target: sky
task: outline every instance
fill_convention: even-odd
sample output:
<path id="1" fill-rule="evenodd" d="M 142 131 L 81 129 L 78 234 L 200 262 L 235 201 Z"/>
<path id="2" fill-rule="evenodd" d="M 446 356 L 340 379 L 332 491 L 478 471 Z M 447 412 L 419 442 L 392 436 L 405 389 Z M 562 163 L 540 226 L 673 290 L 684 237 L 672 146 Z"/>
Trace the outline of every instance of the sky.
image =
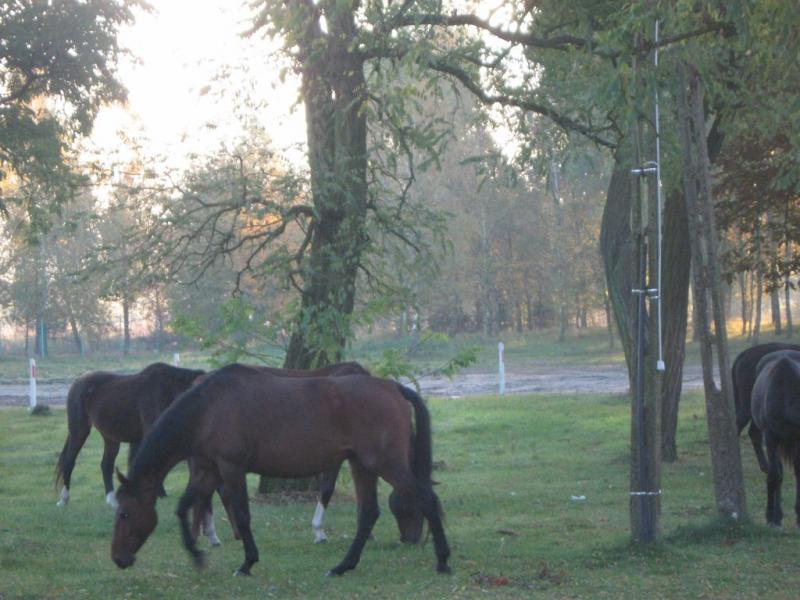
<path id="1" fill-rule="evenodd" d="M 302 111 L 297 108 L 297 82 L 290 77 L 284 84 L 279 81 L 278 72 L 285 63 L 278 52 L 278 43 L 263 39 L 244 38 L 241 34 L 250 24 L 248 12 L 235 0 L 149 0 L 154 9 L 152 13 L 139 12 L 135 25 L 121 30 L 120 41 L 136 58 L 125 58 L 119 66 L 119 76 L 128 90 L 128 106 L 111 106 L 103 108 L 97 118 L 90 145 L 103 157 L 130 156 L 119 134 L 144 140 L 143 153 L 150 156 L 163 155 L 168 167 L 183 168 L 189 164 L 192 153 L 207 154 L 242 135 L 241 115 L 247 112 L 248 98 L 263 105 L 248 113 L 256 115 L 274 141 L 275 147 L 302 156 L 296 146 L 305 141 L 305 129 Z M 220 77 L 226 70 L 232 74 L 228 79 Z"/>

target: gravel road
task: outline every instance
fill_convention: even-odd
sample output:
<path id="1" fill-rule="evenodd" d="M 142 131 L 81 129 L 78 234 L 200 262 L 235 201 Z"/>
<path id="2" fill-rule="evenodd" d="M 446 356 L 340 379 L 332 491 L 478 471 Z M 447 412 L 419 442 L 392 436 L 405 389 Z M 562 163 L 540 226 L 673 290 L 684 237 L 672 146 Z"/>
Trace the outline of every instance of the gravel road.
<path id="1" fill-rule="evenodd" d="M 517 394 L 539 392 L 552 394 L 561 393 L 565 394 L 584 393 L 619 394 L 628 392 L 628 385 L 625 367 L 621 365 L 580 365 L 570 368 L 562 365 L 537 364 L 518 370 L 506 371 L 506 394 Z M 498 373 L 463 373 L 450 380 L 442 377 L 425 377 L 420 380 L 423 395 L 454 398 L 498 392 Z M 38 404 L 63 405 L 71 382 L 62 380 L 56 381 L 38 380 L 37 385 Z M 29 383 L 22 381 L 0 381 L 0 406 L 27 405 L 29 401 Z M 699 366 L 690 365 L 684 368 L 684 390 L 702 388 L 702 374 Z"/>

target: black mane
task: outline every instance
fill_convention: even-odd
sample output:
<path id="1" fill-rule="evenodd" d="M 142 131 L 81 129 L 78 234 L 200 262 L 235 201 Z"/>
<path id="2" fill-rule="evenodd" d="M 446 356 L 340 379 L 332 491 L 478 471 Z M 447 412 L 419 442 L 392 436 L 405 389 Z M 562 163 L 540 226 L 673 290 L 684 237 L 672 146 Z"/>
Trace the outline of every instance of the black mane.
<path id="1" fill-rule="evenodd" d="M 166 465 L 170 466 L 189 456 L 190 433 L 197 419 L 202 413 L 210 398 L 206 391 L 208 384 L 206 380 L 182 393 L 160 417 L 153 428 L 143 439 L 130 468 L 128 478 L 133 481 L 145 474 L 158 473 L 164 471 Z"/>

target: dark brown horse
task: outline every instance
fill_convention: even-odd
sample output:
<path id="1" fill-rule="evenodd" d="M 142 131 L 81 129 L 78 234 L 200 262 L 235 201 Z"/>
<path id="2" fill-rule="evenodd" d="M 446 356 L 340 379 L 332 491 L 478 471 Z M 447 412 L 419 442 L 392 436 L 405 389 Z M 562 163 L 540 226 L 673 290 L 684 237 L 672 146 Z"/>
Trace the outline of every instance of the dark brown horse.
<path id="1" fill-rule="evenodd" d="M 424 402 L 414 391 L 388 380 L 359 375 L 322 378 L 276 378 L 242 365 L 230 365 L 209 375 L 204 381 L 182 395 L 162 417 L 144 440 L 127 477 L 118 472 L 120 482 L 111 556 L 120 569 L 133 565 L 136 553 L 157 525 L 156 505 L 157 489 L 173 465 L 191 456 L 193 464 L 190 480 L 177 508 L 184 544 L 200 567 L 205 557 L 196 547 L 188 521 L 188 509 L 207 500 L 219 486 L 243 539 L 245 560 L 236 573 L 247 575 L 259 556 L 251 530 L 246 475 L 250 471 L 272 477 L 304 477 L 335 468 L 345 459 L 350 462 L 358 503 L 358 528 L 345 558 L 328 573 L 339 575 L 355 567 L 378 514 L 377 481 L 379 476 L 393 486 L 395 497 L 390 503 L 404 537 L 420 539 L 424 515 L 433 536 L 438 572 L 448 572 L 449 549 L 441 521 L 440 506 L 431 481 L 432 464 L 430 418 Z M 412 436 L 412 422 L 417 434 Z"/>
<path id="2" fill-rule="evenodd" d="M 783 350 L 765 355 L 757 365 L 757 376 L 752 392 L 751 412 L 753 421 L 763 434 L 766 443 L 768 467 L 767 474 L 767 501 L 766 518 L 768 523 L 774 526 L 780 526 L 782 520 L 781 497 L 781 487 L 783 475 L 782 457 L 794 467 L 797 491 L 795 508 L 798 526 L 800 526 L 800 351 Z"/>
<path id="3" fill-rule="evenodd" d="M 758 363 L 766 355 L 781 350 L 800 350 L 800 346 L 786 343 L 768 343 L 754 346 L 743 351 L 737 356 L 732 366 L 732 376 L 737 425 L 739 434 L 750 424 L 748 432 L 757 460 L 762 471 L 766 473 L 768 469 L 768 465 L 763 449 L 763 441 L 761 432 L 751 419 L 751 395 L 756 379 L 756 371 Z"/>
<path id="4" fill-rule="evenodd" d="M 104 442 L 104 450 L 101 465 L 106 494 L 106 502 L 115 507 L 113 488 L 113 473 L 114 465 L 121 443 L 131 444 L 131 457 L 135 454 L 137 445 L 158 417 L 174 400 L 178 395 L 187 390 L 205 371 L 174 367 L 164 363 L 153 363 L 136 374 L 124 375 L 100 371 L 90 373 L 81 377 L 74 382 L 69 390 L 66 404 L 68 424 L 68 435 L 56 466 L 55 475 L 56 488 L 63 482 L 58 505 L 63 506 L 68 503 L 71 478 L 78 454 L 83 446 L 93 426 L 100 432 Z"/>
<path id="5" fill-rule="evenodd" d="M 355 375 L 370 375 L 369 371 L 357 362 L 349 362 L 337 363 L 317 369 L 286 369 L 261 366 L 252 366 L 257 370 L 275 377 L 317 377 Z M 327 541 L 327 536 L 324 529 L 324 519 L 327 508 L 334 492 L 341 465 L 341 463 L 334 468 L 319 475 L 319 493 L 318 500 L 312 520 L 312 528 L 315 543 L 321 543 Z M 195 511 L 195 520 L 193 524 L 193 534 L 195 538 L 199 535 L 201 524 L 200 519 L 211 513 L 210 503 L 206 510 Z M 235 526 L 235 519 L 230 518 L 236 540 L 241 538 Z M 204 528 L 208 523 L 212 528 L 214 523 L 203 519 L 202 524 Z"/>
<path id="6" fill-rule="evenodd" d="M 201 381 L 205 371 L 178 368 L 162 363 L 154 363 L 135 375 L 122 375 L 106 372 L 93 372 L 76 380 L 69 391 L 67 400 L 68 436 L 56 467 L 56 487 L 63 482 L 58 505 L 65 506 L 69 501 L 69 490 L 72 472 L 78 455 L 93 426 L 101 433 L 104 441 L 104 453 L 101 466 L 106 492 L 106 502 L 113 507 L 117 506 L 113 491 L 113 470 L 120 443 L 129 443 L 131 460 L 142 437 L 178 395 L 195 383 Z M 369 375 L 368 371 L 357 362 L 344 362 L 313 370 L 282 369 L 263 366 L 253 367 L 273 376 L 288 377 L 315 377 L 360 374 Z M 319 500 L 312 521 L 316 543 L 327 540 L 323 527 L 324 515 L 335 488 L 339 467 L 320 475 Z M 205 510 L 197 510 L 194 529 L 197 534 L 201 522 L 213 544 L 220 544 L 215 532 L 210 503 Z"/>

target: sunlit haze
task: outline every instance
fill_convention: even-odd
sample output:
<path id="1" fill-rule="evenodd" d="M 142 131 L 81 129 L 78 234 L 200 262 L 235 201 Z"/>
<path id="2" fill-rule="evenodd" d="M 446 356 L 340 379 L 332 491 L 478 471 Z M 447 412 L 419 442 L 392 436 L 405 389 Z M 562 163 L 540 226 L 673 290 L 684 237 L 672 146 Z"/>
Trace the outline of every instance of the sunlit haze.
<path id="1" fill-rule="evenodd" d="M 138 12 L 136 24 L 121 31 L 120 42 L 134 55 L 120 63 L 119 76 L 129 92 L 127 107 L 111 106 L 103 109 L 97 119 L 91 140 L 103 158 L 132 159 L 121 137 L 139 139 L 145 156 L 164 156 L 168 167 L 185 168 L 192 154 L 207 154 L 242 136 L 242 117 L 256 118 L 267 130 L 277 149 L 291 151 L 290 147 L 305 143 L 303 112 L 297 109 L 297 87 L 291 78 L 282 84 L 278 80 L 278 72 L 285 63 L 278 51 L 278 43 L 260 37 L 251 39 L 241 35 L 251 23 L 248 9 L 237 2 L 228 0 L 151 0 L 153 12 Z M 257 109 L 247 108 L 250 102 L 260 103 Z M 221 77 L 228 70 L 230 78 Z M 301 155 L 295 150 L 295 159 Z"/>

